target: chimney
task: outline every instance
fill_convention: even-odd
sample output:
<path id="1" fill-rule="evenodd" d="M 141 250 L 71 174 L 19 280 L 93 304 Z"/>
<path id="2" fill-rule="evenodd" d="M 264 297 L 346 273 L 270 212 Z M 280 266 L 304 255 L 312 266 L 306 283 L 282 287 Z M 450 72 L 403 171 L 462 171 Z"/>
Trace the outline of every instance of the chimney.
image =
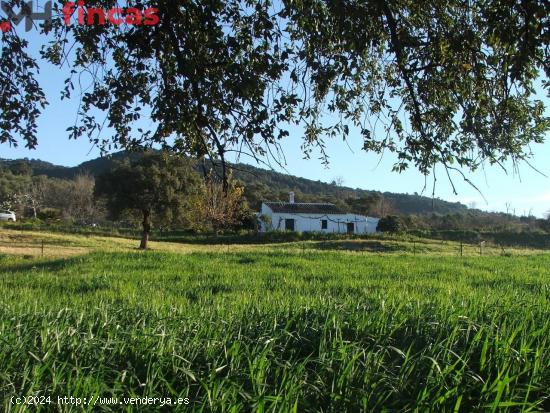
<path id="1" fill-rule="evenodd" d="M 291 204 L 295 203 L 294 192 L 289 192 L 289 201 Z"/>

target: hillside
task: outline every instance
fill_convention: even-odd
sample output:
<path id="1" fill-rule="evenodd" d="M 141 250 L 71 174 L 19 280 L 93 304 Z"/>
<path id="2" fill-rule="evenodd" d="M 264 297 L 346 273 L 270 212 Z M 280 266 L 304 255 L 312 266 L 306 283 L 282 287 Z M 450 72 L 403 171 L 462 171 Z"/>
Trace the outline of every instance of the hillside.
<path id="1" fill-rule="evenodd" d="M 312 180 L 263 169 L 248 165 L 239 164 L 234 173 L 237 178 L 243 182 L 248 190 L 247 195 L 250 199 L 254 194 L 256 199 L 268 199 L 274 201 L 287 201 L 289 191 L 295 191 L 297 201 L 311 201 L 319 202 L 324 201 L 336 203 L 345 201 L 353 211 L 361 208 L 361 203 L 366 204 L 378 203 L 382 202 L 386 204 L 379 206 L 389 212 L 394 212 L 406 215 L 413 214 L 438 213 L 443 214 L 462 213 L 468 210 L 467 206 L 460 203 L 454 203 L 439 199 L 433 199 L 425 196 L 385 192 L 373 191 L 357 188 L 352 188 L 319 181 Z M 259 196 L 264 192 L 272 193 L 272 198 Z"/>
<path id="2" fill-rule="evenodd" d="M 233 168 L 234 177 L 241 181 L 246 187 L 245 195 L 251 207 L 257 209 L 262 200 L 283 201 L 288 199 L 288 192 L 295 191 L 297 202 L 332 202 L 358 213 L 369 213 L 379 215 L 384 215 L 390 213 L 398 213 L 403 215 L 432 213 L 445 214 L 464 213 L 469 209 L 461 203 L 454 203 L 419 195 L 415 195 L 373 191 L 362 189 L 339 186 L 334 184 L 302 178 L 256 167 L 245 164 L 235 164 Z M 0 167 L 4 166 L 13 170 L 22 169 L 33 175 L 44 175 L 54 178 L 72 178 L 76 175 L 83 172 L 99 175 L 112 167 L 114 162 L 130 157 L 134 158 L 140 155 L 123 152 L 119 152 L 107 157 L 102 157 L 91 160 L 74 167 L 67 167 L 56 165 L 40 160 L 30 159 L 0 160 Z"/>

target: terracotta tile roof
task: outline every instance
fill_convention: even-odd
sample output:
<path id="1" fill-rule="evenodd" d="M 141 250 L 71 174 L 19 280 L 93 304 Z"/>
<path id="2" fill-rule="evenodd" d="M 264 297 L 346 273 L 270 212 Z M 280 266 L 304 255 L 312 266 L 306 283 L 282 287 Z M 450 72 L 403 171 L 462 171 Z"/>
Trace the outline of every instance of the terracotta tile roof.
<path id="1" fill-rule="evenodd" d="M 299 213 L 332 214 L 346 214 L 346 211 L 342 210 L 335 205 L 331 203 L 300 203 L 278 202 L 264 202 L 273 212 L 284 213 Z"/>

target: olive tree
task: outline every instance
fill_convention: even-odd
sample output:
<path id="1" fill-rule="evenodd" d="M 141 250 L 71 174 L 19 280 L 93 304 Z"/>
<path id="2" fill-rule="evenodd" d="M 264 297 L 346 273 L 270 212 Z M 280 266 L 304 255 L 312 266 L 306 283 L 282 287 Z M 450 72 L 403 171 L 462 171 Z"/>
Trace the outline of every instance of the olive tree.
<path id="1" fill-rule="evenodd" d="M 142 236 L 139 249 L 147 249 L 150 232 L 154 221 L 171 223 L 180 220 L 187 214 L 193 203 L 200 184 L 200 179 L 198 175 L 192 168 L 189 162 L 184 159 L 168 154 L 147 154 L 136 161 L 120 163 L 111 170 L 99 176 L 96 181 L 95 190 L 96 196 L 105 196 L 107 207 L 113 218 L 117 218 L 127 211 L 135 212 L 141 215 L 142 223 Z"/>

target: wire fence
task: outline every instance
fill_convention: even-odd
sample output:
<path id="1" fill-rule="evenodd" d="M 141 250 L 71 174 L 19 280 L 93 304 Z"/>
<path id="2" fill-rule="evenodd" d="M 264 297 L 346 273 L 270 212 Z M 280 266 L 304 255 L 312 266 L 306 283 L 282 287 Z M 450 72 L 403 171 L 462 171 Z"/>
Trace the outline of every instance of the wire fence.
<path id="1" fill-rule="evenodd" d="M 256 234 L 251 232 L 220 235 L 204 234 L 192 234 L 179 231 L 155 231 L 150 240 L 160 242 L 167 241 L 184 244 L 198 244 L 208 246 L 224 245 L 219 251 L 241 250 L 245 246 L 269 244 L 269 249 L 296 251 L 326 250 L 371 253 L 403 253 L 415 256 L 430 255 L 483 256 L 507 256 L 548 251 L 550 248 L 534 248 L 528 245 L 505 245 L 489 241 L 469 242 L 416 237 L 405 234 L 396 235 L 376 234 L 367 237 L 349 236 L 342 234 L 332 237 L 317 237 L 313 234 L 286 233 Z M 26 229 L 4 231 L 0 226 L 0 253 L 14 253 L 41 257 L 57 255 L 63 250 L 68 253 L 94 249 L 94 236 L 102 237 L 109 236 L 135 239 L 139 237 L 139 231 L 130 231 L 124 235 L 117 233 L 107 234 L 103 231 L 80 233 L 76 230 L 71 232 L 38 230 L 31 231 Z M 68 236 L 79 235 L 85 237 L 76 242 Z M 109 244 L 109 240 L 104 240 L 105 245 Z M 241 248 L 231 248 L 237 245 Z"/>

